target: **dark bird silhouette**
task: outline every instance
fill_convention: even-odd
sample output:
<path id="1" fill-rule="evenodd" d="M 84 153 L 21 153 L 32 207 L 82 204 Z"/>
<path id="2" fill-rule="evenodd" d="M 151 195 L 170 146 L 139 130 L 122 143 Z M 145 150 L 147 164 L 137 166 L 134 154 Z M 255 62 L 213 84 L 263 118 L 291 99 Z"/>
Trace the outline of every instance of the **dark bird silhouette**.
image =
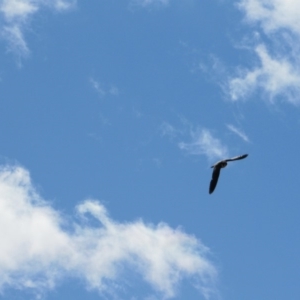
<path id="1" fill-rule="evenodd" d="M 209 194 L 213 193 L 213 192 L 216 187 L 218 180 L 220 174 L 221 168 L 225 168 L 227 166 L 227 162 L 231 161 L 240 160 L 245 158 L 249 155 L 247 154 L 243 154 L 245 155 L 242 155 L 227 159 L 220 161 L 213 165 L 211 168 L 213 168 L 212 178 L 210 182 L 209 190 Z"/>

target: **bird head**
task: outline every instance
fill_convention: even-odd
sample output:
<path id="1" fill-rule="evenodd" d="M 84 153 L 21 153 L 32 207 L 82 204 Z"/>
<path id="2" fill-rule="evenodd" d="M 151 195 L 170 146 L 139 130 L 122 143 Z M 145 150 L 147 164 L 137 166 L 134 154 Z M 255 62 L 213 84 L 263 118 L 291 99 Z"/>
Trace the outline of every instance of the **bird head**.
<path id="1" fill-rule="evenodd" d="M 223 168 L 227 166 L 227 162 L 224 161 L 220 163 L 220 167 Z"/>
<path id="2" fill-rule="evenodd" d="M 227 166 L 227 162 L 225 161 L 221 161 L 217 162 L 215 165 L 211 166 L 211 168 L 220 167 L 218 168 L 223 168 Z"/>

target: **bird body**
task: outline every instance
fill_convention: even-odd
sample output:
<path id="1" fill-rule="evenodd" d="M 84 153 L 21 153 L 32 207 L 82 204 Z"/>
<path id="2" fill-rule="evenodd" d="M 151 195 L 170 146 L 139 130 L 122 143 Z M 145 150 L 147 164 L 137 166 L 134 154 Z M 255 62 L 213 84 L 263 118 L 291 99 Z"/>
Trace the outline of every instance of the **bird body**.
<path id="1" fill-rule="evenodd" d="M 211 168 L 213 168 L 212 178 L 210 182 L 209 190 L 209 194 L 211 194 L 214 190 L 216 187 L 220 173 L 221 168 L 225 168 L 227 166 L 227 162 L 231 161 L 240 160 L 245 158 L 249 155 L 247 154 L 243 154 L 245 155 L 242 155 L 220 161 L 213 165 Z"/>

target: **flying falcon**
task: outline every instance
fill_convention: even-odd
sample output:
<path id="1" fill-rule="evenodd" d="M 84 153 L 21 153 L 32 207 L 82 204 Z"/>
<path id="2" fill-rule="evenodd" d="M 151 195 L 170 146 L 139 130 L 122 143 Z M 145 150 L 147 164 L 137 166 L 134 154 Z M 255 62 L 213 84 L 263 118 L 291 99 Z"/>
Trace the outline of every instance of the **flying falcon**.
<path id="1" fill-rule="evenodd" d="M 217 184 L 221 168 L 225 168 L 227 166 L 227 162 L 231 161 L 240 160 L 245 158 L 249 155 L 248 154 L 244 154 L 244 155 L 237 156 L 232 158 L 223 160 L 218 162 L 212 166 L 213 170 L 212 177 L 209 188 L 209 194 L 213 193 L 214 190 Z"/>

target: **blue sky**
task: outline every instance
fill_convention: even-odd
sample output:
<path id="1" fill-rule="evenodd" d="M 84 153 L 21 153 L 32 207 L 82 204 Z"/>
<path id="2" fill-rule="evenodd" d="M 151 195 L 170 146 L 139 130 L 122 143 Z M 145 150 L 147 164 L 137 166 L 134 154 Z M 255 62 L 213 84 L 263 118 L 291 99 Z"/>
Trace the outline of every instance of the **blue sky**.
<path id="1" fill-rule="evenodd" d="M 124 1 L 0 0 L 0 7 L 0 164 L 0 299 L 119 299 L 138 300 L 180 299 L 231 300 L 300 299 L 300 250 L 299 232 L 300 218 L 299 190 L 300 70 L 300 3 L 296 0 L 201 0 L 128 0 Z M 208 195 L 212 164 L 221 159 L 245 153 L 250 154 L 247 159 L 229 164 L 222 172 L 215 193 Z"/>

